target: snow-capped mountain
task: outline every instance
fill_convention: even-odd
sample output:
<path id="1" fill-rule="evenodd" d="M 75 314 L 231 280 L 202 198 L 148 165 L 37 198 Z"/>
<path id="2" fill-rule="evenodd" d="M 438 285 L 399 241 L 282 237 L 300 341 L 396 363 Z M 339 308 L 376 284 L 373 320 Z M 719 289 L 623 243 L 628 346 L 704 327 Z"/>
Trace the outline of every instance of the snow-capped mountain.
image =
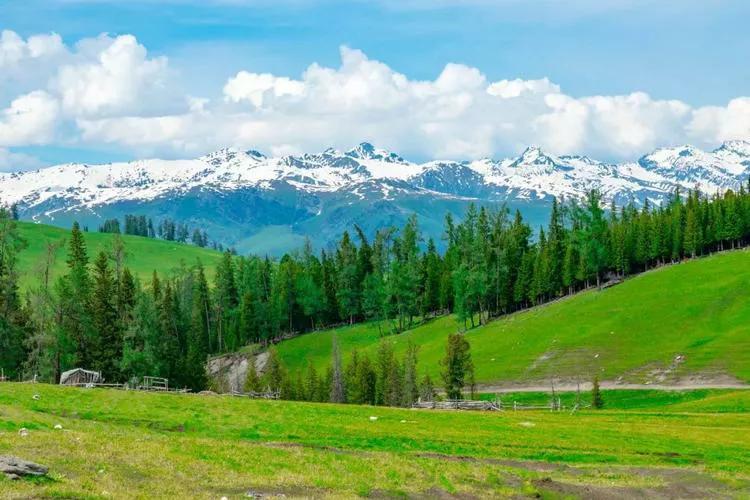
<path id="1" fill-rule="evenodd" d="M 429 233 L 439 235 L 439 222 L 447 210 L 460 214 L 467 203 L 503 202 L 540 215 L 551 197 L 580 198 L 593 187 L 602 191 L 606 200 L 641 203 L 647 198 L 657 204 L 679 186 L 683 191 L 696 188 L 708 194 L 739 187 L 750 176 L 750 142 L 730 141 L 709 152 L 689 146 L 659 149 L 635 161 L 618 164 L 603 162 L 583 156 L 553 156 L 536 147 L 527 148 L 520 156 L 501 160 L 411 162 L 394 153 L 363 143 L 347 151 L 328 149 L 321 153 L 271 158 L 253 150 L 223 149 L 193 160 L 146 160 L 98 165 L 67 164 L 26 172 L 0 174 L 0 202 L 17 203 L 23 218 L 66 225 L 75 218 L 95 226 L 101 219 L 128 213 L 143 213 L 156 218 L 169 217 L 207 226 L 221 239 L 245 249 L 278 250 L 293 245 L 305 234 L 324 244 L 354 222 L 372 230 L 380 225 L 400 222 L 410 211 L 425 215 Z"/>

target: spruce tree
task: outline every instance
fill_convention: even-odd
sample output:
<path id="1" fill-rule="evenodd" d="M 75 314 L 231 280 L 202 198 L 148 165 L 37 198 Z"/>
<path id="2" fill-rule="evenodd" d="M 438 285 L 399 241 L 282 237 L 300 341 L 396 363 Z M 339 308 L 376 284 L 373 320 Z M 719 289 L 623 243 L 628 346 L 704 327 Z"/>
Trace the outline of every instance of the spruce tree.
<path id="1" fill-rule="evenodd" d="M 442 377 L 446 394 L 449 399 L 462 399 L 463 395 L 463 390 L 466 385 L 473 386 L 474 372 L 473 362 L 471 356 L 469 343 L 464 334 L 459 333 L 455 333 L 448 336 L 445 356 L 442 361 Z"/>
<path id="2" fill-rule="evenodd" d="M 24 342 L 26 336 L 29 319 L 21 304 L 18 291 L 18 280 L 17 257 L 27 244 L 19 235 L 16 218 L 4 208 L 0 208 L 0 364 L 6 371 L 7 376 L 14 377 L 19 374 L 26 356 L 26 346 Z"/>
<path id="3" fill-rule="evenodd" d="M 115 290 L 116 282 L 109 264 L 107 254 L 102 251 L 98 255 L 94 263 L 92 281 L 91 312 L 92 324 L 94 331 L 92 355 L 92 368 L 102 373 L 104 379 L 111 382 L 120 381 L 119 367 L 122 354 L 123 338 L 120 319 L 118 315 Z"/>
<path id="4" fill-rule="evenodd" d="M 592 392 L 591 396 L 592 398 L 592 408 L 596 409 L 600 409 L 604 407 L 604 403 L 600 388 L 598 377 L 595 377 L 592 384 Z"/>
<path id="5" fill-rule="evenodd" d="M 69 240 L 67 264 L 68 272 L 64 279 L 68 282 L 62 288 L 66 288 L 66 295 L 59 297 L 65 303 L 61 306 L 65 311 L 61 326 L 66 331 L 65 335 L 75 343 L 75 362 L 79 367 L 90 368 L 94 360 L 95 339 L 93 334 L 89 310 L 91 299 L 90 280 L 88 266 L 88 255 L 83 234 L 78 223 L 74 222 Z"/>
<path id="6" fill-rule="evenodd" d="M 330 402 L 335 403 L 344 403 L 346 400 L 346 390 L 341 355 L 336 335 L 334 335 L 332 341 L 332 376 L 330 392 Z"/>

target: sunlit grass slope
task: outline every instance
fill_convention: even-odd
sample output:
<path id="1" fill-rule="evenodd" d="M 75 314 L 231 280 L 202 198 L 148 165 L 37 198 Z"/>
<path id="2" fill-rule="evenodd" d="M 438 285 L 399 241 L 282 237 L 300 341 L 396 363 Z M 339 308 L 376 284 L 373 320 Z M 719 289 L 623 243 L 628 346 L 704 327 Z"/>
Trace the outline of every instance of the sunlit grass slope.
<path id="1" fill-rule="evenodd" d="M 668 383 L 694 376 L 720 381 L 750 381 L 750 252 L 744 250 L 725 253 L 647 272 L 608 289 L 589 291 L 549 304 L 505 317 L 468 332 L 478 381 L 484 384 L 517 382 L 526 383 L 553 378 L 572 380 L 579 376 L 585 382 L 596 374 L 603 379 L 637 383 L 650 382 Z M 380 335 L 375 324 L 364 324 L 310 334 L 282 342 L 277 348 L 292 371 L 304 368 L 308 361 L 322 369 L 330 362 L 331 338 L 336 333 L 346 359 L 354 347 L 374 357 Z M 409 340 L 420 346 L 419 367 L 437 377 L 447 335 L 459 328 L 453 317 L 443 317 L 428 322 L 412 330 L 393 337 L 397 352 L 403 352 Z"/>
<path id="2" fill-rule="evenodd" d="M 156 394 L 100 389 L 83 389 L 33 384 L 0 383 L 0 455 L 10 454 L 49 466 L 50 479 L 10 481 L 0 476 L 1 498 L 241 498 L 253 495 L 350 498 L 355 496 L 440 498 L 447 497 L 649 497 L 741 497 L 750 485 L 750 438 L 746 413 L 702 413 L 701 405 L 712 398 L 694 399 L 689 413 L 609 410 L 576 412 L 446 412 L 276 401 L 256 401 L 228 396 Z M 748 402 L 750 391 L 720 394 Z M 28 436 L 19 435 L 20 428 L 27 428 Z"/>
<path id="3" fill-rule="evenodd" d="M 125 263 L 133 273 L 142 279 L 149 279 L 154 269 L 160 273 L 167 273 L 182 264 L 192 265 L 200 258 L 209 276 L 213 274 L 215 265 L 222 256 L 218 252 L 189 245 L 166 241 L 126 235 L 122 235 L 126 251 Z M 19 222 L 20 233 L 28 245 L 19 255 L 19 266 L 22 274 L 21 281 L 23 287 L 31 286 L 38 280 L 46 254 L 47 243 L 69 240 L 70 231 L 52 226 Z M 111 250 L 113 234 L 89 232 L 84 234 L 89 256 L 92 262 L 100 250 Z M 53 278 L 64 271 L 67 257 L 67 246 L 63 246 L 59 251 L 53 267 Z"/>

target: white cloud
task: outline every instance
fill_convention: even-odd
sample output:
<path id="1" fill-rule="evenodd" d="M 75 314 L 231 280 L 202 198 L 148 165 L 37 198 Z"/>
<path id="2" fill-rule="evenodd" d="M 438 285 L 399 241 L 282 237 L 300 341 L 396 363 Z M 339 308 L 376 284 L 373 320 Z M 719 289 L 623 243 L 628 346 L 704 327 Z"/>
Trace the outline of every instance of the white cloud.
<path id="1" fill-rule="evenodd" d="M 0 148 L 0 172 L 8 171 L 9 172 L 33 169 L 42 166 L 41 162 L 36 158 L 27 154 L 10 152 L 8 149 Z"/>
<path id="2" fill-rule="evenodd" d="M 414 80 L 355 49 L 341 47 L 341 65 L 332 68 L 313 63 L 298 77 L 241 70 L 207 96 L 194 96 L 181 91 L 182 86 L 165 57 L 154 57 L 131 35 L 112 37 L 106 35 L 82 40 L 67 48 L 55 34 L 23 39 L 9 31 L 0 36 L 0 65 L 17 71 L 31 61 L 45 59 L 49 77 L 42 83 L 29 84 L 7 100 L 0 119 L 0 147 L 60 143 L 111 148 L 137 155 L 192 156 L 225 146 L 260 149 L 273 154 L 320 150 L 329 146 L 344 148 L 366 139 L 409 156 L 453 158 L 500 157 L 516 153 L 527 145 L 539 145 L 557 154 L 580 153 L 608 159 L 632 158 L 659 146 L 690 142 L 709 147 L 728 139 L 750 139 L 750 97 L 738 97 L 725 105 L 695 108 L 681 101 L 655 99 L 642 92 L 611 96 L 571 96 L 549 79 L 507 79 L 491 82 L 476 68 L 450 62 L 434 79 Z"/>
<path id="3" fill-rule="evenodd" d="M 304 91 L 304 84 L 298 81 L 292 80 L 286 77 L 276 77 L 268 73 L 250 73 L 246 71 L 241 71 L 234 77 L 229 79 L 223 89 L 226 101 L 236 102 L 240 102 L 244 100 L 251 102 L 254 106 L 259 107 L 263 106 L 265 100 L 266 104 L 269 98 L 288 96 L 300 96 Z"/>
<path id="4" fill-rule="evenodd" d="M 55 56 L 66 51 L 59 34 L 43 34 L 31 36 L 27 40 L 23 40 L 17 33 L 9 30 L 5 30 L 0 33 L 0 71 L 9 71 L 23 62 L 30 59 L 42 59 L 51 56 Z"/>
<path id="5" fill-rule="evenodd" d="M 19 146 L 34 144 L 45 144 L 53 139 L 58 115 L 58 105 L 56 100 L 45 91 L 37 90 L 21 96 L 12 101 L 9 107 L 0 112 L 0 147 Z"/>
<path id="6" fill-rule="evenodd" d="M 79 51 L 83 54 L 94 51 L 94 60 L 90 62 L 68 64 L 61 67 L 58 75 L 53 84 L 61 99 L 63 108 L 69 115 L 80 116 L 113 115 L 131 112 L 142 108 L 144 94 L 152 93 L 164 88 L 164 79 L 167 62 L 166 58 L 162 57 L 149 59 L 145 47 L 139 44 L 133 35 L 125 35 L 112 38 L 104 35 L 93 41 L 89 40 L 79 45 Z"/>
<path id="7" fill-rule="evenodd" d="M 740 97 L 730 101 L 726 107 L 709 106 L 696 110 L 691 121 L 688 126 L 688 130 L 693 137 L 699 140 L 706 140 L 715 142 L 738 139 L 750 139 L 750 97 Z"/>
<path id="8" fill-rule="evenodd" d="M 548 78 L 534 80 L 524 80 L 520 79 L 508 80 L 503 80 L 495 82 L 488 86 L 487 91 L 490 95 L 506 98 L 515 98 L 527 93 L 536 94 L 560 93 L 560 87 L 550 82 Z"/>

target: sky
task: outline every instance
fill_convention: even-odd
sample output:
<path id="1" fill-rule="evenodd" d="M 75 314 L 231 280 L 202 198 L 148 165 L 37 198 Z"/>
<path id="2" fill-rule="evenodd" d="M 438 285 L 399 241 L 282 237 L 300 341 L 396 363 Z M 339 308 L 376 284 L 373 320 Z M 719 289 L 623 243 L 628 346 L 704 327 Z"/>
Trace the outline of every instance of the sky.
<path id="1" fill-rule="evenodd" d="M 710 150 L 726 140 L 750 138 L 750 35 L 746 27 L 750 6 L 746 0 L 391 0 L 169 0 L 160 2 L 144 0 L 0 0 L 0 171 L 24 170 L 64 162 L 110 162 L 150 157 L 193 158 L 222 147 L 252 148 L 275 155 L 320 151 L 330 146 L 345 149 L 365 140 L 414 160 L 498 158 L 519 154 L 526 146 L 537 145 L 554 154 L 585 154 L 611 161 L 632 160 L 659 147 L 690 143 Z"/>

